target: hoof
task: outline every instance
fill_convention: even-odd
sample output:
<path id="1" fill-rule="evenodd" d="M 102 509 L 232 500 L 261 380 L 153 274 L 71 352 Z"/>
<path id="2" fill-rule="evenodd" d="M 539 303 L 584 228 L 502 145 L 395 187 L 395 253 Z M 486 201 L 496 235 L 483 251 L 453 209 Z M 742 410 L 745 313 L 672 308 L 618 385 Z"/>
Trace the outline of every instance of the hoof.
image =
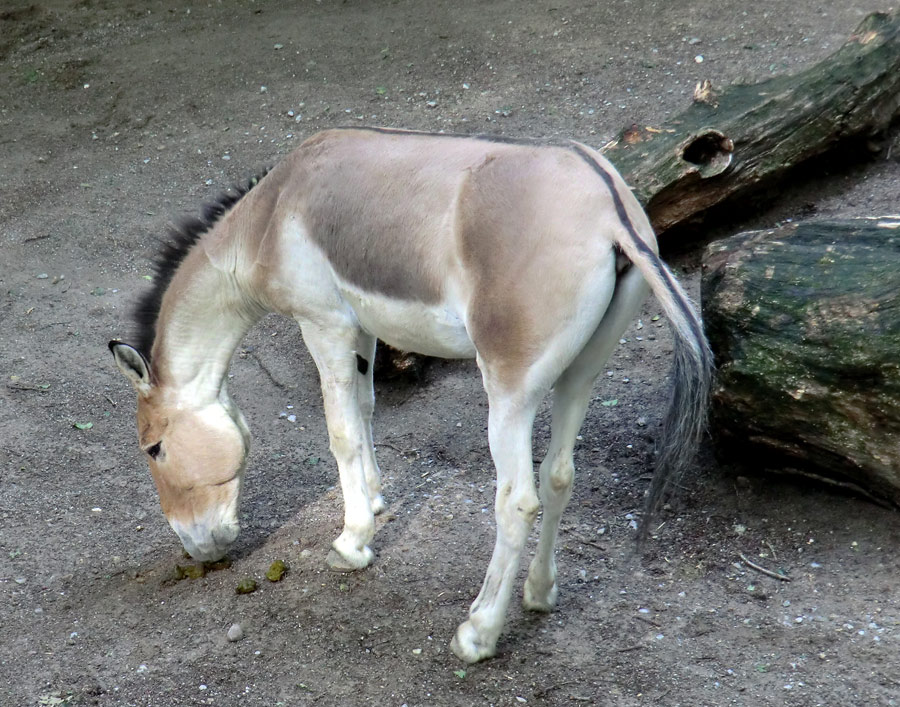
<path id="1" fill-rule="evenodd" d="M 549 613 L 553 611 L 557 602 L 558 592 L 558 588 L 555 582 L 550 586 L 549 590 L 541 592 L 535 590 L 530 582 L 526 581 L 524 589 L 524 594 L 522 603 L 524 608 L 530 611 L 542 613 Z"/>
<path id="2" fill-rule="evenodd" d="M 341 552 L 334 547 L 330 550 L 326 560 L 329 567 L 333 570 L 340 572 L 350 572 L 364 568 L 371 564 L 374 558 L 374 554 L 369 547 L 365 546 L 361 550 L 357 550 L 351 553 Z"/>
<path id="3" fill-rule="evenodd" d="M 459 626 L 454 637 L 451 642 L 450 647 L 453 652 L 458 658 L 467 663 L 472 664 L 491 657 L 495 655 L 496 646 L 494 642 L 489 646 L 483 643 L 480 639 L 477 631 L 469 620 Z"/>

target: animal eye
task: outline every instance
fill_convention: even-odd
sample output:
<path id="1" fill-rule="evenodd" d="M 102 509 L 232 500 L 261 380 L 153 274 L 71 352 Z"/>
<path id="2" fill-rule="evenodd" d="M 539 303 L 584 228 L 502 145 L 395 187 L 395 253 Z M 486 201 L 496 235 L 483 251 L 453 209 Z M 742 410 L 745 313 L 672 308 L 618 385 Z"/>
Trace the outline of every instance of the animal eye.
<path id="1" fill-rule="evenodd" d="M 157 442 L 157 443 L 147 449 L 146 452 L 152 459 L 156 459 L 160 453 L 161 449 L 161 442 Z"/>

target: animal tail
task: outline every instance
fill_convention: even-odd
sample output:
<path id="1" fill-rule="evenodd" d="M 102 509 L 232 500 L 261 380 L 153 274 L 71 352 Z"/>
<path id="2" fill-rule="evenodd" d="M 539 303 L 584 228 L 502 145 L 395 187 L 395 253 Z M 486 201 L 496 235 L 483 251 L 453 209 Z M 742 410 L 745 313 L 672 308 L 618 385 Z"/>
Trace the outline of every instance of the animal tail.
<path id="1" fill-rule="evenodd" d="M 671 271 L 652 250 L 638 247 L 633 255 L 623 242 L 621 246 L 634 265 L 646 279 L 672 326 L 674 346 L 670 386 L 670 398 L 658 446 L 656 465 L 646 498 L 642 522 L 638 534 L 639 544 L 646 540 L 653 517 L 663 500 L 691 463 L 707 424 L 708 403 L 714 372 L 713 356 L 706 339 L 698 313 Z"/>
<path id="2" fill-rule="evenodd" d="M 605 181 L 612 196 L 619 220 L 624 229 L 616 243 L 630 262 L 641 272 L 671 323 L 674 341 L 674 357 L 670 386 L 670 400 L 659 443 L 656 467 L 646 498 L 643 519 L 638 534 L 638 544 L 646 540 L 653 516 L 668 493 L 691 463 L 707 423 L 708 402 L 714 374 L 714 361 L 698 313 L 674 275 L 644 238 L 639 233 L 618 190 L 614 173 L 582 146 L 574 143 L 573 148 Z M 637 212 L 642 228 L 652 232 L 645 216 Z"/>

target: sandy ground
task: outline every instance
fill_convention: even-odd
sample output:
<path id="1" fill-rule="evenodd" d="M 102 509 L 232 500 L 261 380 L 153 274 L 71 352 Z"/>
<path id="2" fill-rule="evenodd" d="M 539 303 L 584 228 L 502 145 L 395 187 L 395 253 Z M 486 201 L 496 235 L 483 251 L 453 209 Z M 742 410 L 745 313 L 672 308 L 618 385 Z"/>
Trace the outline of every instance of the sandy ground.
<path id="1" fill-rule="evenodd" d="M 175 579 L 175 565 L 187 563 L 156 502 L 155 490 L 135 442 L 133 392 L 113 366 L 105 342 L 133 334 L 129 307 L 148 284 L 149 262 L 168 221 L 278 159 L 319 128 L 348 124 L 575 138 L 599 147 L 631 123 L 657 125 L 686 107 L 696 80 L 754 81 L 805 66 L 833 52 L 877 3 L 763 0 L 486 2 L 225 2 L 6 0 L 0 6 L 0 701 L 1 705 L 891 705 L 900 700 L 897 515 L 858 499 L 776 478 L 743 478 L 717 466 L 707 449 L 642 562 L 633 556 L 630 523 L 647 485 L 670 351 L 666 326 L 652 300 L 607 365 L 576 452 L 578 484 L 560 536 L 560 609 L 548 617 L 512 609 L 495 660 L 464 667 L 446 644 L 479 587 L 492 543 L 493 476 L 486 441 L 486 402 L 474 364 L 434 362 L 419 383 L 379 381 L 376 437 L 389 506 L 373 543 L 378 561 L 366 571 L 340 576 L 325 569 L 324 556 L 340 525 L 341 509 L 314 368 L 292 323 L 267 317 L 241 345 L 234 360 L 232 390 L 256 434 L 232 565 L 198 579 Z M 718 225 L 719 235 L 808 215 L 853 216 L 896 211 L 899 148 L 893 155 L 794 186 L 748 221 Z M 697 251 L 688 249 L 675 268 L 697 292 Z M 740 561 L 740 553 L 792 578 L 788 583 L 759 574 Z M 536 427 L 536 458 L 547 444 L 549 417 L 543 409 Z M 275 558 L 291 567 L 277 585 L 262 577 Z M 234 588 L 245 576 L 258 579 L 257 592 L 238 596 Z M 237 622 L 245 637 L 230 643 L 225 632 Z"/>

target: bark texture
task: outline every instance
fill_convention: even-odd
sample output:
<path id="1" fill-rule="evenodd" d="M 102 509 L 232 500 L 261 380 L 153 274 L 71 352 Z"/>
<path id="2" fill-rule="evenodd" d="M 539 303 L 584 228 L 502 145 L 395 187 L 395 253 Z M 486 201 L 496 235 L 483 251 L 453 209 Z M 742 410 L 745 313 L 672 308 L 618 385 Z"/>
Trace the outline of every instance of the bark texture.
<path id="1" fill-rule="evenodd" d="M 702 297 L 705 324 L 720 369 L 711 412 L 713 436 L 722 455 L 744 467 L 797 471 L 855 487 L 900 506 L 900 222 L 900 217 L 886 218 L 812 222 L 766 231 L 746 233 L 712 244 L 705 254 Z"/>
<path id="2" fill-rule="evenodd" d="M 719 91 L 709 80 L 697 85 L 692 106 L 670 122 L 658 128 L 633 126 L 604 148 L 604 152 L 631 185 L 659 234 L 750 188 L 782 179 L 792 168 L 835 147 L 841 141 L 871 137 L 883 132 L 900 110 L 900 14 L 875 13 L 867 17 L 838 52 L 797 75 L 776 77 L 758 84 L 730 86 Z"/>

